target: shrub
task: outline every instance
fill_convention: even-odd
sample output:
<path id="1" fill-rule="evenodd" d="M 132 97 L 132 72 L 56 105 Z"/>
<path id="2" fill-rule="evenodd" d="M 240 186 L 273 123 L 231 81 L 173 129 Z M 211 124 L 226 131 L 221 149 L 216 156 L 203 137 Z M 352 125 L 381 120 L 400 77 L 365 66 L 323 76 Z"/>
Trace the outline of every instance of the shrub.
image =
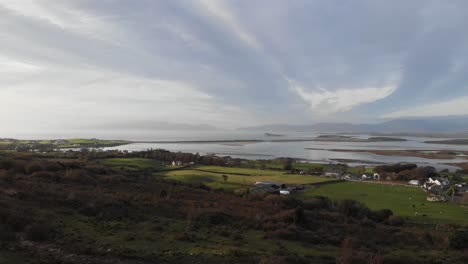
<path id="1" fill-rule="evenodd" d="M 62 170 L 63 168 L 59 163 L 53 162 L 49 162 L 44 165 L 44 169 L 45 171 L 56 172 Z"/>
<path id="2" fill-rule="evenodd" d="M 0 224 L 0 244 L 4 241 L 11 241 L 15 239 L 15 234 L 13 229 L 9 226 L 2 224 Z"/>
<path id="3" fill-rule="evenodd" d="M 8 170 L 14 168 L 14 162 L 8 159 L 3 159 L 5 160 L 0 161 L 0 169 Z"/>
<path id="4" fill-rule="evenodd" d="M 10 171 L 2 170 L 0 170 L 0 182 L 1 182 L 5 183 L 10 184 L 14 183 L 15 177 L 15 176 L 14 172 Z"/>
<path id="5" fill-rule="evenodd" d="M 393 215 L 388 218 L 387 223 L 390 225 L 396 226 L 400 226 L 404 224 L 404 219 L 402 217 Z"/>
<path id="6" fill-rule="evenodd" d="M 15 160 L 14 162 L 13 169 L 16 171 L 14 172 L 21 173 L 25 173 L 27 164 L 27 162 L 23 160 Z"/>
<path id="7" fill-rule="evenodd" d="M 55 176 L 56 175 L 47 171 L 38 171 L 36 172 L 35 172 L 31 175 L 34 177 L 48 179 L 54 179 Z"/>
<path id="8" fill-rule="evenodd" d="M 384 210 L 380 210 L 373 213 L 371 219 L 376 222 L 383 222 L 389 219 L 393 214 L 393 213 L 391 210 L 387 209 L 382 209 Z"/>
<path id="9" fill-rule="evenodd" d="M 0 223 L 4 223 L 6 225 L 10 227 L 15 231 L 19 232 L 24 230 L 24 228 L 32 222 L 32 214 L 31 212 L 15 209 L 7 208 L 3 208 L 0 212 Z"/>
<path id="10" fill-rule="evenodd" d="M 63 178 L 65 180 L 67 180 L 76 183 L 88 185 L 95 185 L 97 182 L 94 178 L 88 175 L 85 171 L 77 169 L 73 169 L 71 170 L 67 170 Z"/>
<path id="11" fill-rule="evenodd" d="M 338 203 L 338 210 L 343 214 L 349 217 L 357 218 L 361 218 L 369 216 L 372 212 L 364 205 L 363 204 L 353 200 L 344 200 Z"/>
<path id="12" fill-rule="evenodd" d="M 206 213 L 199 216 L 197 220 L 201 222 L 207 223 L 211 225 L 227 225 L 232 222 L 232 218 L 231 216 L 221 212 L 215 212 L 211 213 Z"/>
<path id="13" fill-rule="evenodd" d="M 278 238 L 288 240 L 294 240 L 298 239 L 299 233 L 296 225 L 290 225 L 285 228 L 278 229 L 271 231 L 267 232 L 265 235 L 265 237 L 270 238 Z"/>
<path id="14" fill-rule="evenodd" d="M 35 162 L 28 164 L 25 168 L 25 173 L 29 174 L 33 174 L 34 173 L 42 170 L 42 166 L 38 163 L 36 162 Z"/>
<path id="15" fill-rule="evenodd" d="M 30 225 L 26 227 L 25 232 L 26 236 L 29 240 L 36 241 L 45 241 L 51 239 L 53 236 L 53 232 L 51 228 L 47 225 L 42 223 L 36 223 Z"/>
<path id="16" fill-rule="evenodd" d="M 307 199 L 304 202 L 304 208 L 307 210 L 329 209 L 330 209 L 333 207 L 333 203 L 329 198 L 325 197 L 317 196 L 319 197 L 315 197 Z"/>
<path id="17" fill-rule="evenodd" d="M 464 249 L 468 248 L 468 230 L 458 230 L 460 231 L 455 231 L 449 238 L 451 247 L 457 249 Z"/>

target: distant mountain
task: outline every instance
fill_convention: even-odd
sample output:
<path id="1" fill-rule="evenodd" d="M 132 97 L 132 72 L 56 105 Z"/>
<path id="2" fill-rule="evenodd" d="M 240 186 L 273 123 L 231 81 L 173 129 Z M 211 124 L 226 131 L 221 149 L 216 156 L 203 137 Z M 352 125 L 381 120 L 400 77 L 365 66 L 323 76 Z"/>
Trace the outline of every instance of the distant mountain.
<path id="1" fill-rule="evenodd" d="M 145 121 L 128 121 L 130 122 L 114 123 L 102 124 L 98 126 L 90 127 L 93 129 L 107 129 L 130 130 L 171 130 L 178 131 L 182 130 L 195 131 L 210 131 L 218 129 L 213 126 L 205 124 L 187 124 L 181 123 L 163 122 L 155 121 L 157 122 Z"/>
<path id="2" fill-rule="evenodd" d="M 397 119 L 375 124 L 363 124 L 341 123 L 320 123 L 309 125 L 268 125 L 252 127 L 240 128 L 241 130 L 258 131 L 267 131 L 280 132 L 284 131 L 305 132 L 324 132 L 347 133 L 468 133 L 468 117 L 448 117 L 446 118 L 409 119 Z"/>

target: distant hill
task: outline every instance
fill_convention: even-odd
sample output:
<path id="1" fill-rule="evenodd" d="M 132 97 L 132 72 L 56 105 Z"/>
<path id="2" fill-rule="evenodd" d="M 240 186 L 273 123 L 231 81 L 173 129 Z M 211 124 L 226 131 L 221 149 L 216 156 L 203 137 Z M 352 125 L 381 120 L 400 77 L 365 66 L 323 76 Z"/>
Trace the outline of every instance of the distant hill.
<path id="1" fill-rule="evenodd" d="M 375 124 L 363 124 L 341 123 L 320 123 L 308 125 L 267 125 L 261 126 L 240 128 L 241 130 L 258 131 L 272 131 L 279 132 L 283 131 L 306 132 L 324 132 L 347 133 L 429 133 L 468 133 L 468 117 L 452 118 L 440 118 L 418 119 L 397 119 Z"/>
<path id="2" fill-rule="evenodd" d="M 155 121 L 157 122 L 139 121 L 128 121 L 130 122 L 116 123 L 108 123 L 97 126 L 93 126 L 89 128 L 96 129 L 107 129 L 130 130 L 175 130 L 182 131 L 180 130 L 193 131 L 208 131 L 217 130 L 217 128 L 211 125 L 203 124 L 190 124 L 178 123 Z"/>

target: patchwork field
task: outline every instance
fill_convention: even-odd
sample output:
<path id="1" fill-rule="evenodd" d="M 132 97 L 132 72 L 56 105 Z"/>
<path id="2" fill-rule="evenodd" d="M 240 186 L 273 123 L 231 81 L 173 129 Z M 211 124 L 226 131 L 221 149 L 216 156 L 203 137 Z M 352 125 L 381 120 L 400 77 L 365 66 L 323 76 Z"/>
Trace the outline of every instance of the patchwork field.
<path id="1" fill-rule="evenodd" d="M 187 183 L 198 184 L 204 184 L 212 188 L 218 189 L 222 188 L 228 190 L 233 190 L 253 185 L 256 181 L 268 181 L 289 184 L 309 184 L 330 181 L 331 179 L 309 175 L 287 174 L 283 171 L 237 168 L 214 166 L 197 166 L 193 168 L 184 170 L 177 170 L 160 173 L 157 174 L 169 179 L 171 179 Z M 228 175 L 228 180 L 224 183 L 223 175 Z"/>
<path id="2" fill-rule="evenodd" d="M 468 224 L 468 206 L 464 205 L 456 205 L 448 203 L 435 203 L 426 201 L 426 194 L 419 188 L 391 185 L 362 183 L 348 182 L 339 183 L 320 186 L 315 186 L 298 195 L 299 197 L 326 196 L 334 200 L 352 199 L 363 203 L 371 209 L 391 209 L 397 215 L 408 218 L 416 222 L 429 223 L 439 222 Z"/>

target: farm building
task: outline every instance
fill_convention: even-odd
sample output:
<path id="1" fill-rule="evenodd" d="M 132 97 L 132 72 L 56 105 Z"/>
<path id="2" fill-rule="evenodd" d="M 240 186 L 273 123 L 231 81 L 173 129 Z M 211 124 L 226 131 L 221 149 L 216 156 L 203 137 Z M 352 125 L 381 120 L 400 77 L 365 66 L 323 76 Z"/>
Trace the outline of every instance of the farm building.
<path id="1" fill-rule="evenodd" d="M 409 185 L 418 186 L 420 185 L 419 180 L 410 180 L 408 183 Z"/>

